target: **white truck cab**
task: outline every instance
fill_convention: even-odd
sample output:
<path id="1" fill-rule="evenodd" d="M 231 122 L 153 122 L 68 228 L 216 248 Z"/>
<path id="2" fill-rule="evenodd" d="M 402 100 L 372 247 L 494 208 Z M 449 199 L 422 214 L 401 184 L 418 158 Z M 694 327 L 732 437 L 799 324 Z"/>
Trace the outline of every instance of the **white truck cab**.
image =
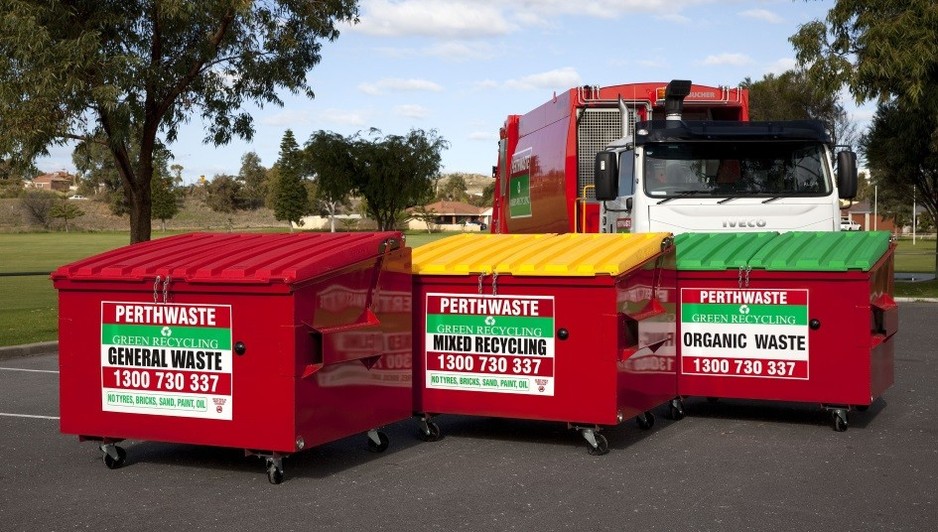
<path id="1" fill-rule="evenodd" d="M 821 121 L 738 122 L 734 121 L 681 121 L 680 116 L 680 87 L 675 91 L 668 85 L 668 119 L 635 123 L 634 134 L 611 144 L 596 156 L 595 167 L 596 198 L 601 201 L 600 224 L 601 232 L 644 232 L 795 231 L 837 231 L 841 229 L 839 199 L 855 197 L 857 185 L 856 155 L 850 151 L 837 152 L 837 174 L 832 169 L 830 140 Z"/>

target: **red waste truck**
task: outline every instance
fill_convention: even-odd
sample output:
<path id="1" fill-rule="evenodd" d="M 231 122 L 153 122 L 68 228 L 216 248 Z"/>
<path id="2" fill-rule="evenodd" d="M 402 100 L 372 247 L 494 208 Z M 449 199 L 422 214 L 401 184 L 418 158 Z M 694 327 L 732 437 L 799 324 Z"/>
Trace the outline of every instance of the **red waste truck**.
<path id="1" fill-rule="evenodd" d="M 493 233 L 599 232 L 599 205 L 594 199 L 594 159 L 596 154 L 633 131 L 636 122 L 665 119 L 665 93 L 667 82 L 641 82 L 601 87 L 587 86 L 574 88 L 554 96 L 547 102 L 523 115 L 509 115 L 500 131 L 498 165 L 494 170 L 496 182 L 491 229 Z M 684 101 L 684 119 L 749 121 L 749 95 L 747 89 L 693 84 Z M 530 170 L 527 181 L 516 178 L 522 168 Z"/>

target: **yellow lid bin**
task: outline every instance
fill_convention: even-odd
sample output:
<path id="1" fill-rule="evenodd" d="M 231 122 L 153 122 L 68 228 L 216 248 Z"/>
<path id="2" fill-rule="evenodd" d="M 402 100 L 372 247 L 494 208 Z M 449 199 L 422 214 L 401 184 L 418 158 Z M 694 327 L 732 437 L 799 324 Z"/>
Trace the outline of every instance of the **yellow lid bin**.
<path id="1" fill-rule="evenodd" d="M 620 275 L 646 262 L 671 244 L 671 235 L 667 233 L 645 233 L 641 234 L 557 234 L 489 235 L 467 234 L 447 238 L 413 249 L 413 273 L 421 275 L 457 275 L 491 273 L 530 276 L 586 277 L 600 275 Z"/>
<path id="2" fill-rule="evenodd" d="M 436 439 L 441 433 L 430 414 L 452 414 L 562 422 L 582 432 L 591 454 L 604 454 L 609 446 L 599 429 L 634 418 L 643 429 L 653 425 L 652 409 L 678 399 L 674 344 L 675 320 L 673 300 L 675 291 L 674 250 L 670 233 L 645 234 L 467 234 L 447 238 L 413 249 L 412 261 L 414 295 L 413 368 L 414 409 L 420 416 L 421 429 L 426 439 Z"/>

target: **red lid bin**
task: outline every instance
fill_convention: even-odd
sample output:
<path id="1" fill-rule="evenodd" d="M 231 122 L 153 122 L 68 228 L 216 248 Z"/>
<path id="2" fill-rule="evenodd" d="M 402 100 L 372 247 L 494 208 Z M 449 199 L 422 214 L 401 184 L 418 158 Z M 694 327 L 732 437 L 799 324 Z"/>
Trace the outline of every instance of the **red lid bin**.
<path id="1" fill-rule="evenodd" d="M 127 246 L 61 267 L 51 275 L 59 295 L 60 410 L 62 432 L 105 441 L 105 462 L 119 466 L 125 453 L 111 445 L 122 438 L 241 448 L 267 456 L 271 482 L 282 479 L 281 456 L 368 430 L 372 448 L 383 450 L 388 440 L 371 429 L 411 416 L 411 255 L 398 232 L 332 234 L 186 234 Z"/>

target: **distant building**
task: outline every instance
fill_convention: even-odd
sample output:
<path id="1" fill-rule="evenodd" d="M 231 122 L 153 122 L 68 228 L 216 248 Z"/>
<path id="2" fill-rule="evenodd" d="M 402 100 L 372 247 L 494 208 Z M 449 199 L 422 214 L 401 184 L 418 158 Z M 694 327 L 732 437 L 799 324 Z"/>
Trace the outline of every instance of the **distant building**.
<path id="1" fill-rule="evenodd" d="M 432 213 L 431 225 L 440 230 L 458 230 L 483 231 L 487 229 L 491 219 L 492 209 L 485 207 L 477 207 L 463 202 L 449 201 L 444 200 L 425 205 L 426 212 Z M 415 217 L 408 220 L 408 228 L 416 230 L 426 229 L 426 223 L 422 220 Z M 408 213 L 414 215 L 415 209 L 408 209 Z"/>
<path id="2" fill-rule="evenodd" d="M 33 179 L 24 182 L 24 187 L 29 188 L 52 191 L 65 192 L 69 191 L 75 184 L 76 180 L 75 176 L 64 171 L 57 171 L 59 172 L 46 173 L 38 176 Z"/>

